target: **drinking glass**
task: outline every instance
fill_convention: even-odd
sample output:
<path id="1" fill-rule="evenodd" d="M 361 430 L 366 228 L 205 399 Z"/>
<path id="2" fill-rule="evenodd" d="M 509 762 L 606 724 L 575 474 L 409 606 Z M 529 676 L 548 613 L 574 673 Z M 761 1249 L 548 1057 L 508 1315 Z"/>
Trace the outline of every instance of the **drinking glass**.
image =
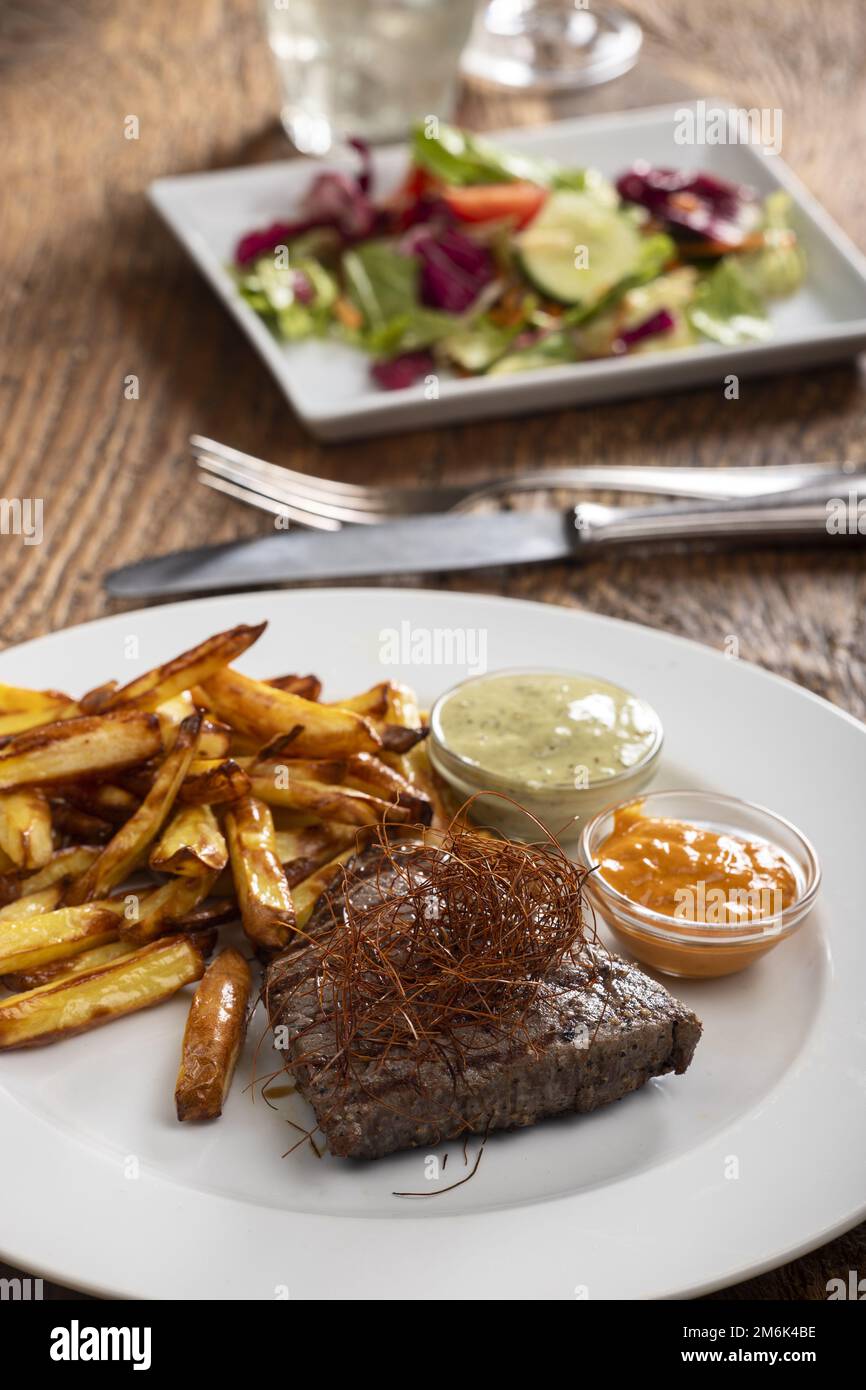
<path id="1" fill-rule="evenodd" d="M 472 38 L 463 56 L 462 69 L 468 76 L 500 86 L 543 89 L 576 89 L 607 81 L 629 70 L 637 60 L 642 38 L 640 25 L 616 6 L 582 0 L 491 0 L 480 7 Z"/>
<path id="2" fill-rule="evenodd" d="M 430 114 L 447 117 L 453 107 L 460 55 L 470 32 L 477 0 L 260 0 L 268 37 L 282 86 L 282 123 L 295 146 L 304 153 L 321 155 L 347 136 L 373 142 L 403 137 L 414 119 Z"/>

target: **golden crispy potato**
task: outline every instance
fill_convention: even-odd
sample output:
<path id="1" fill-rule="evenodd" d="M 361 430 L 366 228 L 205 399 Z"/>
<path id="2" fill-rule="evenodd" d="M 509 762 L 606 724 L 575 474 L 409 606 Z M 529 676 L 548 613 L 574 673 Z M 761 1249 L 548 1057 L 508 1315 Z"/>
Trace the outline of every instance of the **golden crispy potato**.
<path id="1" fill-rule="evenodd" d="M 0 909 L 0 923 L 19 920 L 53 911 L 62 902 L 64 886 L 62 882 L 57 882 L 20 896 Z"/>
<path id="2" fill-rule="evenodd" d="M 176 1083 L 175 1096 L 178 1121 L 214 1119 L 221 1114 L 246 1033 L 251 982 L 250 966 L 238 951 L 229 948 L 222 951 L 207 968 L 194 994 L 184 1034 L 181 1061 Z"/>
<path id="3" fill-rule="evenodd" d="M 16 919 L 0 919 L 0 974 L 35 968 L 56 959 L 67 957 L 117 938 L 124 905 L 120 900 L 103 901 L 72 907 L 66 907 L 21 916 Z"/>
<path id="4" fill-rule="evenodd" d="M 196 685 L 203 683 L 206 679 L 238 656 L 255 642 L 268 624 L 263 623 L 256 626 L 241 625 L 212 637 L 168 662 L 142 675 L 110 695 L 105 708 L 110 709 L 133 703 L 143 708 L 152 709 Z"/>
<path id="5" fill-rule="evenodd" d="M 355 843 L 356 831 L 351 827 L 330 823 L 314 822 L 308 825 L 276 830 L 275 835 L 277 854 L 285 870 L 287 865 L 303 861 L 316 860 L 310 867 L 309 872 L 331 858 L 339 851 Z"/>
<path id="6" fill-rule="evenodd" d="M 232 870 L 244 931 L 252 942 L 268 951 L 281 949 L 290 939 L 295 920 L 292 897 L 277 853 L 273 820 L 268 806 L 251 795 L 233 804 L 226 814 L 225 821 Z"/>
<path id="7" fill-rule="evenodd" d="M 363 753 L 350 756 L 346 761 L 345 770 L 341 779 L 348 786 L 363 791 L 375 793 L 383 799 L 406 809 L 410 819 L 422 824 L 429 824 L 432 818 L 432 806 L 429 799 L 420 787 L 415 786 L 401 771 L 385 762 L 383 758 Z"/>
<path id="8" fill-rule="evenodd" d="M 296 917 L 296 926 L 299 933 L 306 927 L 316 903 L 323 892 L 338 880 L 341 868 L 356 852 L 352 846 L 333 858 L 306 878 L 293 889 Z"/>
<path id="9" fill-rule="evenodd" d="M 126 894 L 127 906 L 119 926 L 120 938 L 134 945 L 146 944 L 171 931 L 175 931 L 181 922 L 208 897 L 214 885 L 217 875 L 211 871 L 195 877 L 177 877 L 145 892 L 139 897 L 133 894 Z"/>
<path id="10" fill-rule="evenodd" d="M 0 903 L 9 903 L 54 885 L 59 885 L 60 891 L 69 882 L 83 872 L 101 852 L 99 846 L 77 845 L 53 852 L 51 859 L 44 867 L 31 874 L 23 874 L 19 869 L 0 875 Z"/>
<path id="11" fill-rule="evenodd" d="M 18 993 L 34 989 L 50 982 L 106 963 L 132 951 L 135 947 L 118 938 L 75 955 L 58 959 L 42 966 L 5 975 L 3 981 L 7 988 Z"/>
<path id="12" fill-rule="evenodd" d="M 121 710 L 104 715 L 80 716 L 61 722 L 50 723 L 26 733 L 15 736 L 0 751 L 0 791 L 27 784 L 59 783 L 130 767 L 156 756 L 161 752 L 162 746 L 158 720 L 152 715 L 140 710 Z"/>
<path id="13" fill-rule="evenodd" d="M 159 720 L 165 749 L 169 751 L 174 745 L 178 730 L 184 719 L 196 713 L 197 707 L 189 692 L 185 691 L 160 705 L 154 711 Z M 197 756 L 209 759 L 221 759 L 229 755 L 232 732 L 229 726 L 206 715 L 202 719 Z"/>
<path id="14" fill-rule="evenodd" d="M 13 862 L 23 870 L 34 870 L 44 867 L 51 859 L 54 849 L 50 806 L 45 796 L 37 790 L 30 788 L 21 789 L 0 794 L 0 846 Z"/>
<path id="15" fill-rule="evenodd" d="M 63 799 L 53 799 L 51 803 L 53 824 L 56 831 L 69 840 L 101 846 L 111 838 L 115 832 L 116 826 L 112 822 L 84 811 Z"/>
<path id="16" fill-rule="evenodd" d="M 0 1049 L 11 1049 L 57 1041 L 166 1000 L 187 984 L 201 978 L 206 965 L 202 953 L 189 937 L 175 935 L 108 962 L 0 1001 Z"/>
<path id="17" fill-rule="evenodd" d="M 250 780 L 245 770 L 233 759 L 218 761 L 195 759 L 191 765 L 190 771 L 180 789 L 179 799 L 182 803 L 192 805 L 210 805 L 231 803 L 250 793 Z"/>
<path id="18" fill-rule="evenodd" d="M 405 807 L 393 805 L 366 792 L 342 786 L 317 782 L 294 775 L 292 762 L 281 764 L 258 764 L 251 772 L 252 794 L 268 804 L 306 811 L 321 819 L 356 826 L 374 824 L 380 821 L 403 823 L 410 821 L 410 813 Z"/>
<path id="19" fill-rule="evenodd" d="M 68 695 L 56 691 L 36 690 L 17 687 L 0 682 L 0 714 L 16 713 L 26 711 L 51 710 L 63 705 L 73 703 Z"/>
<path id="20" fill-rule="evenodd" d="M 80 713 L 80 707 L 74 702 L 65 701 L 41 708 L 12 712 L 0 715 L 0 738 L 4 739 L 59 721 L 72 718 Z"/>
<path id="21" fill-rule="evenodd" d="M 350 710 L 371 718 L 385 718 L 388 708 L 388 699 L 389 681 L 381 681 L 365 691 L 342 700 L 328 702 L 330 706 Z"/>
<path id="22" fill-rule="evenodd" d="M 279 736 L 295 734 L 294 751 L 297 756 L 321 757 L 358 751 L 375 751 L 380 745 L 380 740 L 367 720 L 353 712 L 317 703 L 225 668 L 204 683 L 204 690 L 219 716 L 248 738 L 264 742 Z"/>
<path id="23" fill-rule="evenodd" d="M 142 860 L 149 844 L 166 820 L 194 755 L 201 723 L 201 715 L 196 713 L 181 724 L 174 747 L 160 767 L 152 788 L 136 812 L 120 828 L 106 846 L 102 853 L 68 891 L 67 900 L 70 904 L 78 904 L 104 895 L 123 880 Z"/>
<path id="24" fill-rule="evenodd" d="M 228 862 L 228 849 L 216 818 L 210 806 L 183 806 L 175 813 L 150 855 L 149 866 L 156 871 L 197 877 L 205 870 L 221 871 Z"/>
<path id="25" fill-rule="evenodd" d="M 125 787 L 110 782 L 100 783 L 84 784 L 80 787 L 69 785 L 63 787 L 63 799 L 65 803 L 102 820 L 114 824 L 124 823 L 140 806 L 140 799 Z"/>
<path id="26" fill-rule="evenodd" d="M 119 683 L 115 678 L 96 687 L 85 693 L 78 702 L 82 713 L 89 714 L 97 714 L 102 712 L 106 707 L 110 697 L 119 687 Z"/>
<path id="27" fill-rule="evenodd" d="M 290 675 L 268 679 L 267 684 L 316 702 L 321 695 L 322 683 L 314 674 L 304 676 Z"/>

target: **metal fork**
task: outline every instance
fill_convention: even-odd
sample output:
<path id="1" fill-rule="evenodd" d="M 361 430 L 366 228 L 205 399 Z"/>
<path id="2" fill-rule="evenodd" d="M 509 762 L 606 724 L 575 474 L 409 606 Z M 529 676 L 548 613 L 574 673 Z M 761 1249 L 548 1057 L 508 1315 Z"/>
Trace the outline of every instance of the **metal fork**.
<path id="1" fill-rule="evenodd" d="M 831 464 L 807 463 L 762 467 L 740 466 L 721 468 L 610 465 L 538 470 L 515 477 L 491 479 L 471 485 L 439 485 L 431 487 L 394 488 L 343 483 L 278 466 L 205 437 L 195 435 L 189 440 L 200 469 L 199 480 L 209 487 L 272 514 L 306 526 L 335 531 L 345 524 L 376 524 L 403 516 L 469 509 L 479 501 L 518 491 L 564 489 L 625 491 L 689 498 L 731 500 L 784 494 L 821 479 L 836 480 L 859 469 L 856 463 Z"/>

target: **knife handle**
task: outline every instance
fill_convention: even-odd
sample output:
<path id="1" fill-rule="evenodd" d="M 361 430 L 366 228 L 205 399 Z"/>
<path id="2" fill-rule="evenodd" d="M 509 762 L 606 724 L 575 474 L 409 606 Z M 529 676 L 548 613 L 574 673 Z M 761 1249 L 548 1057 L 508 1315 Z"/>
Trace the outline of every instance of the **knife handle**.
<path id="1" fill-rule="evenodd" d="M 580 545 L 632 544 L 655 541 L 728 540 L 747 542 L 760 538 L 769 541 L 800 541 L 806 545 L 821 540 L 866 538 L 866 498 L 859 498 L 853 490 L 850 496 L 808 501 L 720 502 L 685 506 L 661 507 L 615 508 L 590 503 L 577 505 L 573 511 L 573 521 Z"/>

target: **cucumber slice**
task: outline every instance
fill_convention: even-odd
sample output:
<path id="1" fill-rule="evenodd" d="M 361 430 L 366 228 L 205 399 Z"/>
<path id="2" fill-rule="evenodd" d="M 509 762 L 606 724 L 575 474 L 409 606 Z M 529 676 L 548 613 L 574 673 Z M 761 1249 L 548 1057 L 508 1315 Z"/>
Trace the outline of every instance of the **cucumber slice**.
<path id="1" fill-rule="evenodd" d="M 525 274 L 542 293 L 564 304 L 594 305 L 615 286 L 634 271 L 639 261 L 643 240 L 633 221 L 618 211 L 606 207 L 585 192 L 562 191 L 552 194 L 531 224 L 516 240 Z"/>

